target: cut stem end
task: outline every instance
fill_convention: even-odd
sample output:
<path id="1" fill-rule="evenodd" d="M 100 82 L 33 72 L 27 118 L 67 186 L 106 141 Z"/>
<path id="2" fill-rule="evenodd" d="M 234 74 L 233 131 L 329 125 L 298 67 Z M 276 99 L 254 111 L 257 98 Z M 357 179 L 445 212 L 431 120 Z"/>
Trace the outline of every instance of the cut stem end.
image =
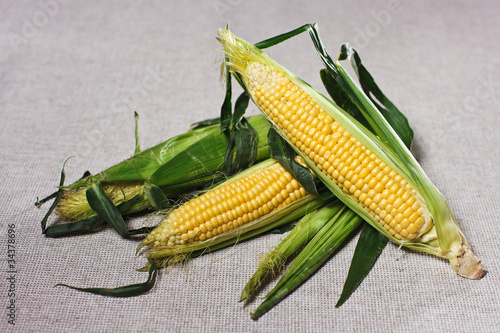
<path id="1" fill-rule="evenodd" d="M 458 256 L 454 256 L 449 258 L 451 264 L 455 271 L 462 277 L 470 279 L 481 279 L 487 272 L 483 265 L 481 261 L 472 251 L 467 245 L 463 244 L 461 250 L 462 248 L 462 254 Z"/>

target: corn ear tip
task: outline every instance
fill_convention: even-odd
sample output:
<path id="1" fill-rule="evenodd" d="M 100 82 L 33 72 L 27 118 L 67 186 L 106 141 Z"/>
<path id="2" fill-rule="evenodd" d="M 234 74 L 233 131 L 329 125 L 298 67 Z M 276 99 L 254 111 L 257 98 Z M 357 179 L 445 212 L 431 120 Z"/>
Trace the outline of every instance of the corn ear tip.
<path id="1" fill-rule="evenodd" d="M 286 257 L 279 251 L 275 249 L 262 256 L 260 260 L 258 272 L 261 270 L 261 274 L 258 275 L 262 278 L 267 275 L 271 275 L 272 278 L 276 277 L 281 270 L 285 269 Z M 245 287 L 242 292 L 239 302 L 245 301 L 249 295 L 247 287 Z M 255 279 L 255 274 L 254 276 L 252 279 Z"/>
<path id="2" fill-rule="evenodd" d="M 260 315 L 256 313 L 256 311 L 252 313 L 250 313 L 250 316 L 252 320 L 256 320 L 259 319 Z"/>
<path id="3" fill-rule="evenodd" d="M 259 267 L 265 271 L 265 274 L 271 274 L 272 277 L 275 277 L 278 273 L 284 269 L 286 260 L 287 259 L 282 253 L 275 249 L 274 249 L 262 257 L 260 262 Z"/>
<path id="4" fill-rule="evenodd" d="M 246 290 L 244 289 L 242 292 L 241 296 L 240 297 L 239 302 L 241 302 L 245 301 L 248 297 L 249 296 Z"/>

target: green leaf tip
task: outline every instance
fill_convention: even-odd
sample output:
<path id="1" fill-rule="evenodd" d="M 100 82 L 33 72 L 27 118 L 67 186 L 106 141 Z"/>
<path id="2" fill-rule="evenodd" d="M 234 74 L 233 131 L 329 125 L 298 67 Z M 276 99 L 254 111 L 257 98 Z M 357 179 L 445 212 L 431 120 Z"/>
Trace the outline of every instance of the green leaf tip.
<path id="1" fill-rule="evenodd" d="M 60 188 L 64 186 L 65 177 L 66 177 L 65 173 L 65 169 L 66 163 L 74 156 L 69 156 L 65 161 L 62 168 L 61 173 L 59 185 L 59 189 L 56 193 L 54 197 L 55 197 L 55 199 L 52 204 L 48 211 L 45 215 L 41 222 L 42 234 L 46 234 L 46 225 L 49 217 L 57 206 L 60 201 L 62 197 L 63 192 L 64 191 Z"/>
<path id="2" fill-rule="evenodd" d="M 388 242 L 388 239 L 367 223 L 364 223 L 351 263 L 351 265 L 343 289 L 342 293 L 335 307 L 340 307 L 350 296 L 356 289 L 372 268 L 376 260 Z"/>
<path id="3" fill-rule="evenodd" d="M 139 124 L 139 114 L 135 111 L 134 111 L 135 129 L 135 148 L 134 155 L 139 153 L 141 152 L 139 134 L 138 130 Z"/>
<path id="4" fill-rule="evenodd" d="M 149 271 L 149 275 L 147 281 L 143 283 L 134 284 L 112 288 L 84 288 L 76 287 L 65 284 L 58 284 L 54 287 L 63 286 L 75 290 L 90 293 L 103 296 L 120 298 L 125 297 L 132 297 L 142 295 L 150 291 L 154 286 L 156 281 L 158 269 L 155 264 L 151 264 Z"/>

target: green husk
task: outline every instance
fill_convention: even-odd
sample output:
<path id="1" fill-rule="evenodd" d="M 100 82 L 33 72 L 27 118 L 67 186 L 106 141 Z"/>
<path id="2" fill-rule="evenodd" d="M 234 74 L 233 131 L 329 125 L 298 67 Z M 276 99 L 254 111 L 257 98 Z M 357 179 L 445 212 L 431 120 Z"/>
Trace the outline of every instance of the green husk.
<path id="1" fill-rule="evenodd" d="M 212 158 L 217 160 L 218 166 L 222 163 L 227 145 L 227 138 L 220 133 L 219 126 L 213 125 L 192 130 L 172 138 L 155 146 L 145 150 L 118 164 L 109 168 L 94 176 L 94 181 L 105 182 L 145 182 L 149 180 L 155 185 L 160 186 L 166 195 L 170 197 L 183 193 L 183 188 L 190 189 L 194 187 L 206 184 L 207 175 L 212 177 L 217 170 L 207 171 L 208 167 L 201 168 L 199 163 L 193 166 L 183 165 L 185 172 L 175 169 L 181 163 L 198 158 L 208 160 Z M 265 119 L 260 116 L 248 117 L 249 123 L 257 130 L 259 146 L 256 160 L 264 160 L 267 156 L 267 146 L 266 137 L 269 126 Z M 80 180 L 65 188 L 75 188 L 87 185 L 85 180 Z M 211 146 L 216 147 L 211 152 L 203 152 Z M 173 189 L 168 188 L 173 185 Z"/>
<path id="2" fill-rule="evenodd" d="M 97 215 L 87 200 L 86 191 L 95 184 L 100 184 L 101 189 L 111 201 L 116 206 L 138 195 L 139 197 L 132 205 L 128 205 L 117 214 L 113 214 L 115 221 L 111 224 L 124 236 L 125 224 L 121 216 L 149 209 L 161 210 L 170 207 L 170 200 L 176 200 L 179 195 L 210 185 L 234 171 L 230 168 L 224 170 L 224 160 L 229 138 L 220 132 L 219 123 L 209 126 L 203 126 L 172 138 L 162 143 L 138 153 L 130 158 L 95 175 L 89 175 L 68 186 L 64 186 L 64 177 L 61 178 L 59 191 L 50 197 L 57 197 L 51 208 L 42 221 L 42 229 L 45 233 L 48 218 L 54 210 L 64 219 L 70 222 L 85 221 L 77 227 L 64 227 L 60 224 L 46 235 L 63 236 L 63 231 L 67 229 L 68 235 L 90 231 L 100 224 L 86 220 Z M 239 158 L 238 167 L 242 168 L 268 157 L 267 136 L 269 124 L 263 116 L 241 118 L 234 126 L 244 123 L 247 129 L 252 131 L 244 140 L 252 143 L 251 147 L 253 154 L 248 154 L 248 149 L 241 154 L 239 146 L 234 149 Z M 136 128 L 136 152 L 140 149 L 139 141 Z"/>
<path id="3" fill-rule="evenodd" d="M 378 157 L 404 178 L 417 193 L 418 200 L 422 207 L 428 211 L 429 217 L 420 237 L 415 240 L 402 242 L 393 236 L 380 225 L 373 216 L 351 197 L 343 192 L 339 187 L 317 168 L 315 164 L 296 147 L 296 151 L 331 191 L 348 206 L 379 231 L 396 243 L 411 248 L 447 258 L 459 275 L 474 279 L 481 278 L 486 272 L 477 257 L 473 254 L 448 207 L 447 203 L 423 171 L 404 144 L 370 100 L 350 77 L 340 64 L 340 60 L 349 58 L 352 54 L 351 50 L 344 45 L 338 61 L 333 62 L 322 45 L 314 25 L 309 31 L 314 41 L 321 59 L 339 85 L 362 113 L 376 133 L 375 136 L 355 119 L 303 81 L 274 61 L 253 45 L 233 35 L 227 30 L 219 30 L 219 41 L 223 46 L 232 71 L 236 72 L 246 86 L 245 68 L 248 64 L 255 61 L 271 66 L 299 86 L 308 94 L 345 129 L 371 151 L 377 153 Z"/>
<path id="4" fill-rule="evenodd" d="M 362 219 L 347 207 L 343 206 L 316 234 L 308 243 L 295 259 L 283 276 L 273 289 L 265 296 L 265 300 L 259 306 L 251 315 L 253 319 L 257 319 L 268 311 L 289 294 L 298 287 L 309 277 L 316 272 L 350 234 L 362 223 Z"/>
<path id="5" fill-rule="evenodd" d="M 274 249 L 265 256 L 261 262 L 257 270 L 249 281 L 248 281 L 241 294 L 240 301 L 246 300 L 248 296 L 254 293 L 267 275 L 276 276 L 285 266 L 287 259 L 303 246 L 329 221 L 345 206 L 339 200 L 333 200 L 324 206 L 303 216 L 283 241 Z"/>
<path id="6" fill-rule="evenodd" d="M 280 163 L 286 170 L 292 174 L 294 178 L 298 180 L 307 192 L 325 200 L 330 199 L 334 197 L 317 178 L 312 174 L 310 169 L 299 164 L 295 159 L 297 155 L 295 153 L 292 147 L 278 135 L 274 129 L 270 129 L 268 134 L 270 155 Z"/>
<path id="7" fill-rule="evenodd" d="M 134 111 L 135 129 L 135 146 L 134 155 L 139 153 L 141 152 L 139 134 L 138 129 L 139 117 L 138 113 Z"/>

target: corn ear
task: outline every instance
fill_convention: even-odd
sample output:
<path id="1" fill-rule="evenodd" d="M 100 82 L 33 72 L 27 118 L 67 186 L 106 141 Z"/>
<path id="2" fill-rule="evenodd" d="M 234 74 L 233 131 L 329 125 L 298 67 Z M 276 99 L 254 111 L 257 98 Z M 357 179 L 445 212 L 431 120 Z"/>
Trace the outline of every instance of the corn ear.
<path id="1" fill-rule="evenodd" d="M 161 187 L 167 196 L 174 196 L 184 192 L 184 188 L 190 189 L 199 186 L 205 185 L 208 177 L 213 177 L 217 169 L 203 171 L 203 167 L 192 162 L 188 165 L 182 165 L 190 159 L 183 157 L 188 150 L 193 155 L 207 156 L 206 160 L 213 159 L 217 161 L 209 164 L 220 166 L 227 147 L 227 138 L 221 135 L 218 124 L 205 127 L 198 128 L 172 138 L 155 146 L 145 150 L 118 164 L 106 169 L 98 174 L 93 176 L 93 180 L 106 183 L 122 182 L 127 183 L 152 181 L 156 185 Z M 262 116 L 248 117 L 249 124 L 254 127 L 257 133 L 258 148 L 256 160 L 260 161 L 268 157 L 267 148 L 267 132 L 270 126 Z M 68 189 L 78 188 L 86 185 L 88 177 L 63 188 Z M 185 170 L 175 170 L 181 165 Z M 162 177 L 167 174 L 172 174 L 168 177 Z M 209 147 L 213 148 L 206 151 Z"/>
<path id="2" fill-rule="evenodd" d="M 274 61 L 253 45 L 233 35 L 227 30 L 220 30 L 218 38 L 224 49 L 227 60 L 224 65 L 229 65 L 231 69 L 240 79 L 252 99 L 281 134 L 334 194 L 365 220 L 397 244 L 447 258 L 459 275 L 474 279 L 480 278 L 486 273 L 480 261 L 472 252 L 445 200 L 377 109 L 337 62 L 334 68 L 336 77 L 355 99 L 357 106 L 367 113 L 365 117 L 374 125 L 378 137 L 366 129 L 355 119 L 310 86 Z M 359 156 L 365 158 L 358 161 Z"/>
<path id="3" fill-rule="evenodd" d="M 275 159 L 269 159 L 239 173 L 198 197 L 187 202 L 167 215 L 163 220 L 145 239 L 139 247 L 149 247 L 145 252 L 150 260 L 157 262 L 159 266 L 165 265 L 165 260 L 180 255 L 200 251 L 205 251 L 215 248 L 219 244 L 229 245 L 248 236 L 263 232 L 292 221 L 317 208 L 326 202 L 308 193 Z"/>
<path id="4" fill-rule="evenodd" d="M 61 225 L 51 226 L 47 233 L 43 222 L 42 229 L 48 235 L 56 234 L 60 236 L 66 231 L 70 234 L 69 230 L 79 231 L 88 231 L 85 226 L 95 226 L 97 222 L 92 220 L 86 221 L 96 216 L 95 211 L 91 208 L 87 199 L 87 191 L 94 183 L 100 183 L 103 192 L 115 207 L 134 198 L 134 202 L 124 206 L 120 213 L 124 215 L 150 209 L 162 209 L 167 208 L 171 199 L 175 200 L 180 195 L 213 183 L 222 177 L 226 176 L 222 169 L 228 143 L 228 138 L 220 132 L 219 124 L 191 130 L 136 154 L 130 158 L 95 175 L 88 175 L 68 186 L 61 185 L 58 195 L 58 204 L 54 207 L 57 214 L 65 220 L 70 222 L 83 221 L 82 228 L 74 227 L 68 228 Z M 267 145 L 267 133 L 270 125 L 263 116 L 254 116 L 245 120 L 255 131 L 256 148 L 255 155 L 249 158 L 248 163 L 252 164 L 251 158 L 260 161 L 269 156 Z M 52 212 L 52 207 L 44 218 L 45 223 Z"/>

